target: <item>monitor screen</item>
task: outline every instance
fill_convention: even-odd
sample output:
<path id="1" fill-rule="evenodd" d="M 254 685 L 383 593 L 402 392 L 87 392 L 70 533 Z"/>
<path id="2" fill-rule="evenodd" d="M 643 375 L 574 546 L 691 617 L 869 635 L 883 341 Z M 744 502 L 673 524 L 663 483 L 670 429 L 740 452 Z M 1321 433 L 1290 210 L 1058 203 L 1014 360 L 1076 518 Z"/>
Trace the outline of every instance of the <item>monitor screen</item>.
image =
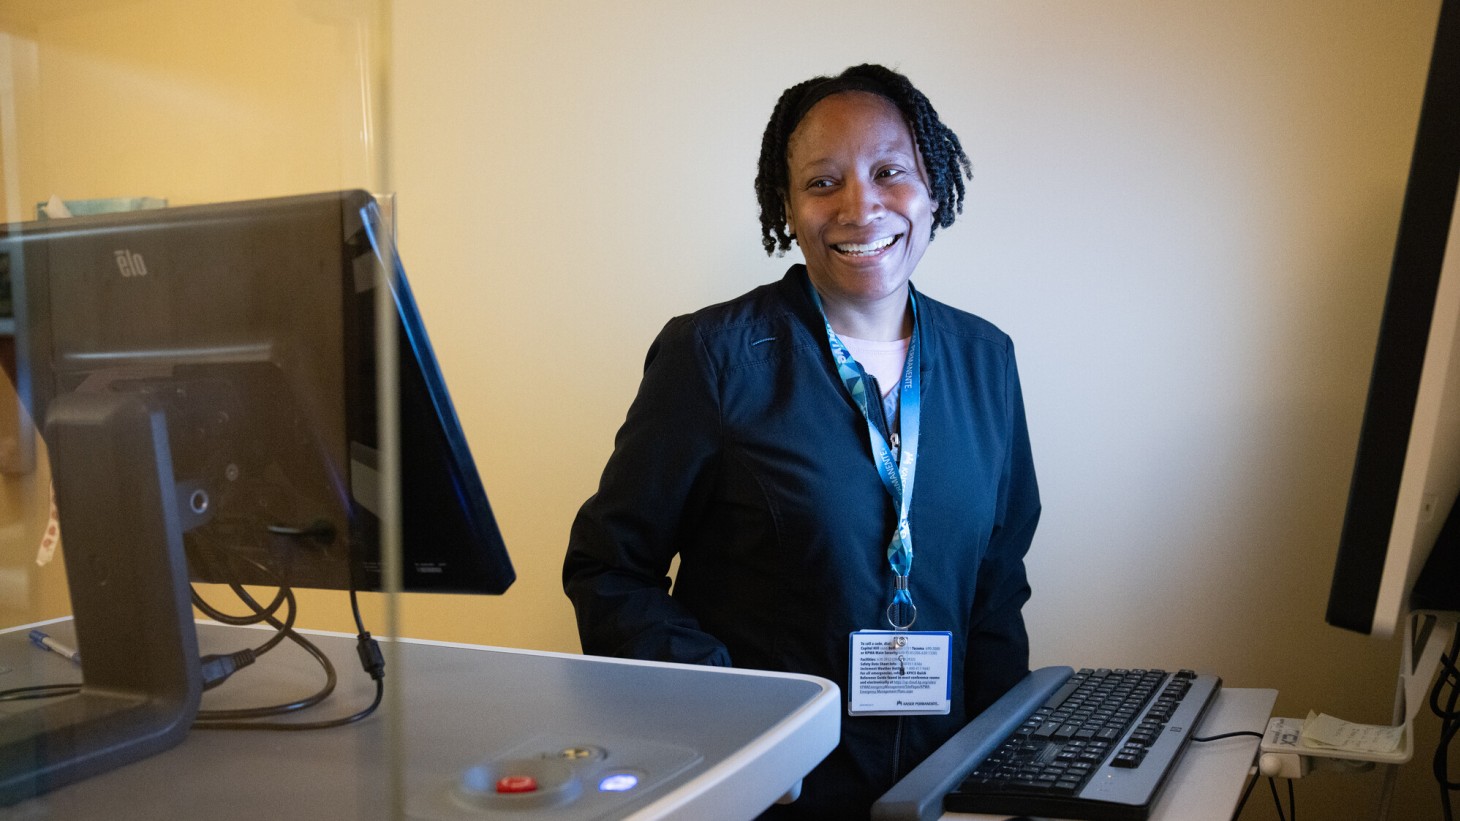
<path id="1" fill-rule="evenodd" d="M 1455 208 L 1460 172 L 1460 8 L 1448 0 L 1441 8 L 1411 164 L 1327 610 L 1329 624 L 1381 637 L 1391 636 L 1411 609 L 1460 610 L 1460 588 L 1450 576 L 1439 581 L 1424 574 L 1454 562 L 1456 525 L 1446 528 L 1460 490 L 1460 285 L 1460 213 Z M 1417 584 L 1426 594 L 1421 602 L 1410 601 Z"/>
<path id="2" fill-rule="evenodd" d="M 42 426 L 57 395 L 124 391 L 147 396 L 165 408 L 173 468 L 181 487 L 189 574 L 196 580 L 364 590 L 380 589 L 374 323 L 378 262 L 395 267 L 401 455 L 402 585 L 404 590 L 501 594 L 514 579 L 513 570 L 409 288 L 393 253 L 374 241 L 383 228 L 372 196 L 354 191 L 246 202 L 142 211 L 9 226 L 0 236 L 0 255 L 7 257 L 19 302 L 17 319 L 32 417 Z"/>

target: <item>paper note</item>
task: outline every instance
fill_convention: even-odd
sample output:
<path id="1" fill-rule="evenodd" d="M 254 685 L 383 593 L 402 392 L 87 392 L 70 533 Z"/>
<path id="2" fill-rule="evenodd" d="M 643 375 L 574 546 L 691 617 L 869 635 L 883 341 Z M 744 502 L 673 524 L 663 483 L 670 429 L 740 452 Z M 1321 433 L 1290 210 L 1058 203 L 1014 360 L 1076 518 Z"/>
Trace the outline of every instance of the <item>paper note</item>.
<path id="1" fill-rule="evenodd" d="M 1310 711 L 1301 731 L 1300 742 L 1306 747 L 1365 753 L 1392 753 L 1398 750 L 1402 740 L 1404 728 L 1400 726 L 1370 725 L 1352 723 L 1324 714 L 1316 714 Z"/>
<path id="2" fill-rule="evenodd" d="M 45 216 L 52 219 L 57 219 L 69 217 L 72 215 L 65 203 L 59 196 L 53 194 L 47 202 L 42 207 Z"/>

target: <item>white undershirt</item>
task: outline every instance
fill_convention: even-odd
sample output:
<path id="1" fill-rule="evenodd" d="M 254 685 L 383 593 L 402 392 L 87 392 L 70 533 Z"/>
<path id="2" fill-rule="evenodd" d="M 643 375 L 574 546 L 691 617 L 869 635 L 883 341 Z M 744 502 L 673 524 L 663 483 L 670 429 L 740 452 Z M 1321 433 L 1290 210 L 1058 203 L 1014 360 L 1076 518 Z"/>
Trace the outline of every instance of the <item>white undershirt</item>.
<path id="1" fill-rule="evenodd" d="M 904 339 L 888 341 L 859 339 L 839 334 L 839 338 L 861 367 L 876 379 L 880 390 L 884 414 L 892 431 L 898 431 L 900 388 L 911 340 L 910 336 Z"/>

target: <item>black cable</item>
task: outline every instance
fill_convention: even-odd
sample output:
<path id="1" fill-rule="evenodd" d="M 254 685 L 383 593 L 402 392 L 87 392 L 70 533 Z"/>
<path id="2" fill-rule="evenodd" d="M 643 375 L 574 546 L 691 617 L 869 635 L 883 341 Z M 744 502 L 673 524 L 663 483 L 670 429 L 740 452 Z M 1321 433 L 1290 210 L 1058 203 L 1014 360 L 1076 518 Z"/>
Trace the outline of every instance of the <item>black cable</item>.
<path id="1" fill-rule="evenodd" d="M 277 627 L 281 635 L 298 644 L 318 660 L 327 673 L 328 683 L 322 691 L 309 699 L 289 705 L 229 711 L 199 711 L 204 720 L 194 722 L 194 729 L 215 729 L 293 731 L 327 729 L 357 722 L 373 714 L 383 701 L 385 662 L 377 642 L 364 627 L 357 592 L 352 585 L 348 591 L 352 614 L 357 628 L 357 652 L 363 669 L 376 682 L 375 694 L 371 703 L 360 711 L 344 717 L 313 722 L 262 722 L 246 720 L 297 711 L 320 702 L 332 692 L 337 680 L 333 666 L 326 655 L 304 637 L 292 630 L 295 607 L 292 591 L 288 593 L 289 605 L 288 625 L 278 623 L 273 611 L 277 609 L 278 597 L 270 608 L 264 608 L 238 584 L 229 584 L 236 594 L 264 621 Z"/>
<path id="2" fill-rule="evenodd" d="M 1261 777 L 1259 773 L 1255 773 L 1247 780 L 1247 784 L 1231 817 L 1232 821 L 1237 821 L 1247 801 Z"/>
<path id="3" fill-rule="evenodd" d="M 51 698 L 75 694 L 81 691 L 81 683 L 73 684 L 47 684 L 26 686 L 0 691 L 0 701 L 15 701 Z"/>
<path id="4" fill-rule="evenodd" d="M 271 639 L 252 651 L 257 655 L 261 655 L 271 649 L 283 640 L 288 630 L 295 622 L 297 608 L 292 588 L 262 563 L 247 557 L 237 557 L 247 562 L 264 575 L 274 578 L 278 590 L 272 602 L 266 607 L 260 606 L 248 592 L 237 582 L 231 582 L 227 585 L 250 609 L 250 614 L 239 616 L 228 614 L 209 604 L 194 587 L 191 592 L 193 605 L 210 618 L 221 623 L 236 626 L 246 626 L 267 622 L 276 626 L 276 633 Z M 288 615 L 281 627 L 274 618 L 280 607 L 288 605 Z"/>
<path id="5" fill-rule="evenodd" d="M 240 626 L 267 623 L 275 628 L 275 634 L 259 648 L 221 656 L 205 656 L 202 660 L 205 690 L 216 686 L 238 669 L 249 664 L 287 638 L 297 644 L 318 661 L 327 678 L 323 687 L 313 695 L 297 701 L 264 707 L 223 710 L 199 710 L 200 721 L 193 726 L 201 729 L 220 728 L 215 722 L 265 718 L 293 713 L 321 703 L 335 690 L 338 678 L 333 664 L 319 648 L 292 629 L 297 616 L 297 602 L 291 588 L 268 567 L 249 557 L 237 556 L 262 573 L 275 578 L 278 589 L 272 602 L 268 606 L 261 605 L 239 582 L 229 582 L 228 586 L 252 613 L 240 616 L 228 614 L 211 605 L 194 589 L 192 597 L 194 604 L 208 616 L 226 624 Z M 286 607 L 286 619 L 281 623 L 277 617 L 278 609 Z"/>
<path id="6" fill-rule="evenodd" d="M 259 622 L 267 623 L 276 628 L 276 633 L 271 639 L 255 649 L 255 653 L 261 655 L 278 644 L 291 633 L 297 616 L 297 603 L 291 587 L 281 582 L 275 601 L 265 608 L 261 608 L 249 593 L 240 585 L 236 583 L 228 584 L 231 590 L 256 613 Z M 282 624 L 274 617 L 280 602 L 287 604 L 287 614 Z"/>
<path id="7" fill-rule="evenodd" d="M 1207 743 L 1237 737 L 1254 737 L 1260 739 L 1264 737 L 1264 733 L 1256 731 L 1232 731 L 1204 737 L 1193 736 L 1190 740 L 1195 743 Z M 1249 780 L 1231 818 L 1235 821 L 1239 816 L 1261 775 L 1254 774 Z M 1279 804 L 1278 810 L 1281 818 L 1281 808 Z M 1276 799 L 1275 784 L 1274 786 L 1274 795 Z M 1291 789 L 1291 782 L 1288 783 Z"/>
<path id="8" fill-rule="evenodd" d="M 1204 737 L 1192 737 L 1191 742 L 1205 743 L 1235 737 L 1250 737 L 1263 738 L 1265 734 L 1255 731 L 1235 731 Z"/>
<path id="9" fill-rule="evenodd" d="M 296 712 L 318 704 L 328 697 L 335 689 L 338 679 L 334 666 L 327 656 L 312 643 L 292 629 L 297 611 L 296 601 L 291 589 L 284 584 L 269 607 L 263 606 L 239 584 L 230 582 L 229 587 L 252 612 L 253 616 L 232 616 L 230 623 L 238 624 L 267 623 L 275 628 L 276 635 L 255 651 L 255 655 L 261 654 L 286 638 L 295 643 L 316 659 L 325 673 L 326 683 L 312 695 L 292 702 L 262 707 L 221 710 L 200 710 L 193 727 L 200 729 L 222 729 L 222 722 L 273 717 Z M 277 605 L 281 600 L 288 604 L 286 620 L 281 623 L 277 617 Z"/>
<path id="10" fill-rule="evenodd" d="M 339 718 L 313 722 L 264 722 L 242 721 L 217 721 L 195 722 L 192 729 L 260 730 L 265 731 L 297 731 L 326 729 L 343 726 L 360 721 L 372 714 L 382 702 L 384 689 L 383 679 L 377 679 L 375 695 L 370 705 L 354 714 Z"/>
<path id="11" fill-rule="evenodd" d="M 279 724 L 254 723 L 247 720 L 290 714 L 311 707 L 325 700 L 334 690 L 338 680 L 333 664 L 319 648 L 297 633 L 290 630 L 288 636 L 316 658 L 326 673 L 327 683 L 313 695 L 293 702 L 262 707 L 221 710 L 199 710 L 192 729 L 272 729 L 291 730 L 316 729 L 339 726 L 357 721 L 367 716 L 377 708 L 383 698 L 383 676 L 375 677 L 377 685 L 375 699 L 369 707 L 349 717 L 319 722 Z M 83 685 L 77 683 L 36 685 L 0 691 L 0 701 L 14 701 L 40 699 L 74 695 L 81 691 Z M 219 682 L 205 683 L 205 689 Z"/>
<path id="12" fill-rule="evenodd" d="M 275 717 L 300 711 L 321 703 L 333 692 L 338 681 L 337 673 L 331 661 L 319 648 L 290 629 L 286 637 L 297 644 L 319 662 L 326 676 L 326 683 L 313 694 L 296 701 L 261 707 L 227 709 L 199 710 L 193 728 L 198 729 L 225 729 L 228 722 L 240 720 Z"/>
<path id="13" fill-rule="evenodd" d="M 195 590 L 192 595 L 192 604 L 207 617 L 223 624 L 238 626 L 247 626 L 263 622 L 263 618 L 256 616 L 233 616 L 223 612 L 204 600 Z M 278 628 L 270 639 L 251 651 L 256 655 L 261 655 L 274 647 L 284 639 L 288 628 L 293 626 L 296 613 L 295 601 L 291 590 L 282 587 L 276 601 L 286 602 L 289 608 L 282 628 Z"/>
<path id="14" fill-rule="evenodd" d="M 291 588 L 281 584 L 272 602 L 263 606 L 239 584 L 230 582 L 229 587 L 251 611 L 250 615 L 237 616 L 225 613 L 209 603 L 194 588 L 191 592 L 192 603 L 207 616 L 221 623 L 238 626 L 266 623 L 275 628 L 275 634 L 261 646 L 227 654 L 208 655 L 200 659 L 204 690 L 216 686 L 238 669 L 249 664 L 286 638 L 295 643 L 316 659 L 326 675 L 326 684 L 312 695 L 293 702 L 262 707 L 221 710 L 198 710 L 192 729 L 207 729 L 300 731 L 333 728 L 357 722 L 373 714 L 383 702 L 385 663 L 378 643 L 365 628 L 356 591 L 352 585 L 348 592 L 352 614 L 357 630 L 357 652 L 362 668 L 375 682 L 375 693 L 371 703 L 360 711 L 344 717 L 312 722 L 263 722 L 251 720 L 290 714 L 315 706 L 332 694 L 338 681 L 334 665 L 323 651 L 292 628 L 297 615 L 297 603 Z M 82 688 L 80 683 L 35 685 L 0 691 L 0 701 L 14 701 L 57 697 L 78 694 Z M 277 617 L 278 609 L 288 606 L 282 623 Z M 246 559 L 265 572 L 269 572 L 262 564 Z"/>
<path id="15" fill-rule="evenodd" d="M 297 614 L 297 603 L 291 588 L 281 583 L 273 601 L 266 607 L 261 605 L 239 584 L 230 582 L 229 587 L 252 612 L 250 615 L 235 616 L 224 612 L 207 602 L 196 589 L 192 589 L 192 602 L 207 616 L 228 625 L 245 626 L 265 622 L 276 628 L 274 635 L 257 648 L 246 649 L 229 654 L 208 655 L 199 659 L 204 691 L 216 687 L 238 670 L 253 663 L 257 658 L 273 648 L 286 638 L 300 642 L 305 641 L 292 630 Z M 327 680 L 325 687 L 311 699 L 267 708 L 257 708 L 252 717 L 265 717 L 289 712 L 311 706 L 329 695 L 335 685 L 333 668 L 320 652 L 312 652 L 325 669 Z M 205 719 L 246 717 L 240 714 L 223 715 L 216 711 L 199 711 Z M 276 617 L 279 607 L 287 607 L 285 620 L 281 623 Z M 261 571 L 268 573 L 268 569 L 258 562 L 247 560 Z M 310 652 L 311 644 L 304 649 Z"/>
<path id="16" fill-rule="evenodd" d="M 357 592 L 352 585 L 349 591 L 350 602 L 357 629 L 357 651 L 363 670 L 379 683 L 383 681 L 385 674 L 385 661 L 378 643 L 365 628 L 359 607 Z"/>
<path id="17" fill-rule="evenodd" d="M 348 592 L 352 613 L 357 629 L 358 634 L 368 635 L 368 631 L 365 628 L 359 606 L 357 592 L 352 584 Z"/>
<path id="18" fill-rule="evenodd" d="M 1289 821 L 1283 810 L 1282 804 L 1277 790 L 1275 778 L 1269 776 L 1268 780 L 1278 816 L 1279 821 Z M 1291 820 L 1296 821 L 1296 819 Z"/>
<path id="19" fill-rule="evenodd" d="M 1457 658 L 1460 654 L 1460 630 L 1453 638 L 1448 654 L 1442 654 L 1440 675 L 1430 692 L 1429 704 L 1431 711 L 1441 719 L 1441 729 L 1433 760 L 1433 773 L 1439 788 L 1443 821 L 1453 821 L 1451 793 L 1460 788 L 1460 783 L 1450 779 L 1448 756 L 1449 748 L 1460 729 L 1460 712 L 1456 709 L 1460 700 L 1460 671 L 1457 667 Z M 1441 696 L 1447 686 L 1450 690 L 1446 706 L 1441 706 Z"/>
<path id="20" fill-rule="evenodd" d="M 256 609 L 248 615 L 236 616 L 225 613 L 208 603 L 194 588 L 191 597 L 194 605 L 205 612 L 210 618 L 225 624 L 240 626 L 256 624 L 264 620 L 264 616 Z M 289 589 L 281 584 L 273 602 L 267 607 L 262 610 L 270 615 L 276 613 L 279 607 L 286 603 L 289 596 Z M 238 585 L 234 584 L 229 587 L 236 589 Z"/>

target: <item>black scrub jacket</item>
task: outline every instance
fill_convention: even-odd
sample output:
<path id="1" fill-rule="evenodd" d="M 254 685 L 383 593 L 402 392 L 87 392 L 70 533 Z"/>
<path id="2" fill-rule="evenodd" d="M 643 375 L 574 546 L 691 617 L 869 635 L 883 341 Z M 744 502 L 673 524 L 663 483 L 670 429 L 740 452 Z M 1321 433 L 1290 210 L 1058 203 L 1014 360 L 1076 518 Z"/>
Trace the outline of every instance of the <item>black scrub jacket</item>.
<path id="1" fill-rule="evenodd" d="M 585 654 L 806 673 L 831 679 L 847 692 L 850 632 L 884 628 L 894 580 L 885 551 L 895 526 L 895 507 L 874 466 L 866 422 L 837 374 L 804 266 L 795 264 L 781 280 L 668 323 L 650 348 L 640 389 L 617 436 L 597 492 L 582 507 L 572 527 L 564 571 L 564 587 L 574 605 Z M 909 586 L 919 614 L 913 629 L 952 632 L 952 711 L 948 716 L 843 717 L 841 744 L 805 781 L 802 798 L 775 813 L 820 818 L 865 818 L 869 804 L 1028 671 L 1028 644 L 1021 609 L 1030 594 L 1023 561 L 1036 527 L 1040 505 L 1012 342 L 988 321 L 917 294 L 921 340 L 921 434 L 910 518 L 914 556 Z M 681 560 L 672 594 L 667 573 L 675 553 Z"/>

